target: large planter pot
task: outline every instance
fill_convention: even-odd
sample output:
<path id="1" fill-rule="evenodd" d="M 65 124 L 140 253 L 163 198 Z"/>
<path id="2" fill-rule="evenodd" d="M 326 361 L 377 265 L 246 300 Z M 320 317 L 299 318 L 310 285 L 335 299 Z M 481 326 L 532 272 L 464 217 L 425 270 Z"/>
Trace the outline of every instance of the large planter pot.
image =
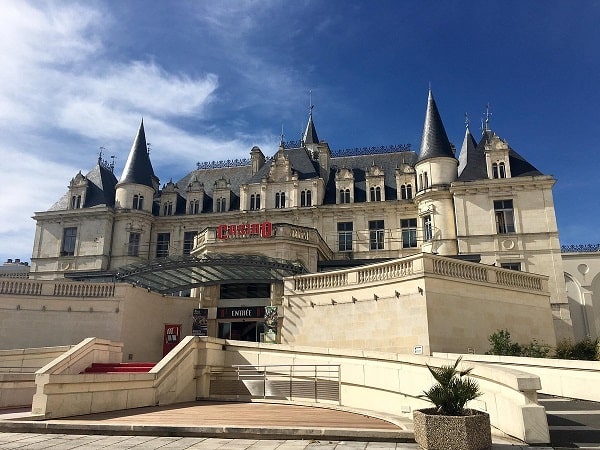
<path id="1" fill-rule="evenodd" d="M 413 414 L 415 440 L 423 449 L 432 450 L 479 450 L 490 449 L 492 444 L 491 435 L 490 419 L 487 413 L 475 410 L 466 410 L 472 415 L 460 416 L 448 416 L 436 414 L 435 409 L 415 410 Z"/>

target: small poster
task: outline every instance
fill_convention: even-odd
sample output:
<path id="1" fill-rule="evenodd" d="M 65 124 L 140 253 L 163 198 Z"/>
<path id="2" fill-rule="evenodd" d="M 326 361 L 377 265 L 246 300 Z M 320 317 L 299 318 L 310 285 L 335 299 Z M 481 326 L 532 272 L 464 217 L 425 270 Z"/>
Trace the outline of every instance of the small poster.
<path id="1" fill-rule="evenodd" d="M 208 308 L 198 308 L 193 310 L 192 336 L 208 336 Z"/>
<path id="2" fill-rule="evenodd" d="M 277 324 L 278 320 L 277 307 L 275 306 L 266 306 L 265 309 L 265 316 L 264 314 L 265 323 L 267 327 L 275 332 L 277 331 Z"/>

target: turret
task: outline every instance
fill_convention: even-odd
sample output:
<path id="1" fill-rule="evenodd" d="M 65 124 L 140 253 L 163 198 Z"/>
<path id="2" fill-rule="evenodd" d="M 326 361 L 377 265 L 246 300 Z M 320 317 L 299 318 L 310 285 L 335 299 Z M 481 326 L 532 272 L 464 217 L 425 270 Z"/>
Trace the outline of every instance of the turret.
<path id="1" fill-rule="evenodd" d="M 447 136 L 436 104 L 430 89 L 420 150 L 415 166 L 417 181 L 417 193 L 415 197 L 421 227 L 422 251 L 446 255 L 456 255 L 458 251 L 453 199 L 450 189 L 450 184 L 457 179 L 457 170 L 458 162 L 454 154 L 454 149 Z"/>
<path id="2" fill-rule="evenodd" d="M 116 200 L 115 204 L 116 208 L 125 209 L 132 209 L 144 211 L 151 213 L 152 211 L 153 198 L 158 189 L 158 179 L 155 175 L 149 158 L 143 123 L 143 119 L 131 149 L 122 174 L 120 179 L 116 186 Z"/>

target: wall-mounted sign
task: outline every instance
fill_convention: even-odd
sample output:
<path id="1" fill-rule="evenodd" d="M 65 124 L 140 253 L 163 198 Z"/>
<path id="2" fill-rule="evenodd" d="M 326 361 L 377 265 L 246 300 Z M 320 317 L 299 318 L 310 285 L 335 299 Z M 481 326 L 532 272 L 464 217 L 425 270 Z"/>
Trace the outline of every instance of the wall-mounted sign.
<path id="1" fill-rule="evenodd" d="M 413 354 L 418 355 L 423 355 L 423 346 L 421 345 L 415 345 L 413 349 Z"/>
<path id="2" fill-rule="evenodd" d="M 254 306 L 252 307 L 229 307 L 217 308 L 217 319 L 264 319 L 265 315 L 265 306 Z"/>
<path id="3" fill-rule="evenodd" d="M 217 239 L 224 240 L 234 238 L 253 237 L 270 238 L 273 234 L 273 224 L 270 222 L 261 222 L 263 223 L 243 224 L 222 224 L 217 227 Z"/>

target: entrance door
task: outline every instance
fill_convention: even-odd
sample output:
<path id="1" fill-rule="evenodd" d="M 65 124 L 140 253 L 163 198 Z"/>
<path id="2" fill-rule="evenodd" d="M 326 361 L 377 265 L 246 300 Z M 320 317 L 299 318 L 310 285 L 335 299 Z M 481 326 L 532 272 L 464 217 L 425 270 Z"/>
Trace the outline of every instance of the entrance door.
<path id="1" fill-rule="evenodd" d="M 264 323 L 251 321 L 253 322 L 219 322 L 218 338 L 255 342 L 260 342 L 261 335 L 264 333 Z"/>

